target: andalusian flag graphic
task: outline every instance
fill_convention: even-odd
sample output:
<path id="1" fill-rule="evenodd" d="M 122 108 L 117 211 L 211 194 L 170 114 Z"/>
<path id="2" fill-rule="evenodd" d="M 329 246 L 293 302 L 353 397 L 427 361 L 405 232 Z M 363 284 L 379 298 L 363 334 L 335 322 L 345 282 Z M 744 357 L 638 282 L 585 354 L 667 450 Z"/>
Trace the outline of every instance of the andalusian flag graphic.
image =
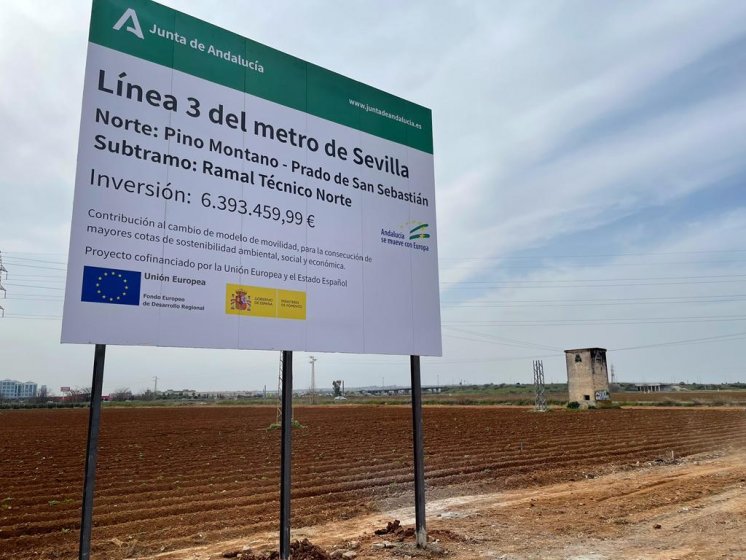
<path id="1" fill-rule="evenodd" d="M 409 240 L 419 239 L 425 239 L 430 238 L 430 234 L 426 230 L 430 224 L 422 223 L 411 229 L 409 233 L 410 235 Z"/>

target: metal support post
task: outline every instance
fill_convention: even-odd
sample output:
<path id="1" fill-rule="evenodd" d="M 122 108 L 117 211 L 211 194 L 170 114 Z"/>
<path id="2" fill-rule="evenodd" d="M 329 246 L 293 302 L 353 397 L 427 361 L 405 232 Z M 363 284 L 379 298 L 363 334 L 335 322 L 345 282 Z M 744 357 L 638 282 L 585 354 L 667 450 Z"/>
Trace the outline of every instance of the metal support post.
<path id="1" fill-rule="evenodd" d="M 282 351 L 282 382 L 281 423 L 281 476 L 280 499 L 281 503 L 280 520 L 280 560 L 290 560 L 290 527 L 291 505 L 291 459 L 292 437 L 292 390 L 293 385 L 292 370 L 292 351 Z"/>
<path id="2" fill-rule="evenodd" d="M 426 548 L 427 542 L 425 503 L 424 462 L 424 455 L 422 425 L 422 409 L 420 363 L 420 357 L 412 355 L 410 359 L 412 406 L 413 430 L 413 443 L 415 478 L 415 506 L 416 528 L 416 544 L 418 548 Z"/>
<path id="3" fill-rule="evenodd" d="M 79 560 L 89 560 L 91 540 L 93 508 L 99 430 L 100 426 L 101 400 L 106 345 L 97 344 L 95 348 L 92 386 L 90 402 L 89 416 L 83 497 L 79 551 Z"/>

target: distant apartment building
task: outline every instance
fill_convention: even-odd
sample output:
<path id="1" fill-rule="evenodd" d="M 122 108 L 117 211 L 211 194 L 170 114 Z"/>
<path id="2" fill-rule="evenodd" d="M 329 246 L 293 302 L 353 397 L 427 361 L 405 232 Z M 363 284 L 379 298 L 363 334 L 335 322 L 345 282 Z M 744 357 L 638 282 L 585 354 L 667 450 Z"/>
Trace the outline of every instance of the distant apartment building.
<path id="1" fill-rule="evenodd" d="M 9 379 L 0 380 L 0 399 L 19 399 L 32 398 L 37 396 L 37 383 L 31 381 L 23 382 Z"/>

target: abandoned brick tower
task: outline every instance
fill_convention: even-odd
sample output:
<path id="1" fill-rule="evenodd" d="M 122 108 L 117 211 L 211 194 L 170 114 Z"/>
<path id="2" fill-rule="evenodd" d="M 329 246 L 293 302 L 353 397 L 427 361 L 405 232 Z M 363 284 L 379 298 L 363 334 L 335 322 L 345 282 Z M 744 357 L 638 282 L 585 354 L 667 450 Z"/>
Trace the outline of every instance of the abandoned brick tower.
<path id="1" fill-rule="evenodd" d="M 611 403 L 606 355 L 606 348 L 565 349 L 568 384 L 569 402 L 578 402 L 582 408 L 601 406 L 607 405 Z"/>

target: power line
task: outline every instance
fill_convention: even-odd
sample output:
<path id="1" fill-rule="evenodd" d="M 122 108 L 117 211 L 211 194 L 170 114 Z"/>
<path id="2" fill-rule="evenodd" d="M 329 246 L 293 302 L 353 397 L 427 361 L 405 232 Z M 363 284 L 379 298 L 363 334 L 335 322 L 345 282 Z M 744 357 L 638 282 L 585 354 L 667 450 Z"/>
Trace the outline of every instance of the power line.
<path id="1" fill-rule="evenodd" d="M 576 303 L 589 302 L 628 302 L 642 300 L 669 300 L 688 299 L 729 298 L 746 298 L 746 294 L 720 294 L 722 295 L 684 296 L 670 296 L 648 297 L 622 298 L 568 299 L 561 299 L 562 302 Z M 516 300 L 512 299 L 499 301 L 484 301 L 484 303 L 500 303 L 504 302 L 515 303 L 556 303 L 559 299 L 546 299 Z M 474 301 L 471 298 L 464 303 Z"/>
<path id="2" fill-rule="evenodd" d="M 742 321 L 746 319 L 746 315 L 736 315 L 732 316 L 713 316 L 691 317 L 649 318 L 622 318 L 600 319 L 552 319 L 483 321 L 479 320 L 469 321 L 444 321 L 442 325 L 503 326 L 552 326 L 585 325 L 659 324 L 698 322 Z"/>
<path id="3" fill-rule="evenodd" d="M 51 264 L 57 264 L 65 266 L 66 262 L 55 261 L 51 260 L 36 259 L 23 257 L 12 256 L 8 255 L 7 258 L 12 261 L 16 261 L 18 260 L 26 262 L 35 262 Z"/>
<path id="4" fill-rule="evenodd" d="M 478 343 L 505 346 L 531 349 L 531 347 L 526 347 L 514 344 L 500 343 L 502 342 L 487 339 L 483 339 L 460 336 L 445 333 L 443 336 L 448 339 L 461 340 Z M 555 352 L 559 352 L 561 350 L 555 350 Z"/>
<path id="5" fill-rule="evenodd" d="M 629 281 L 671 280 L 700 279 L 733 278 L 733 277 L 742 278 L 746 277 L 746 274 L 727 274 L 723 275 L 710 275 L 688 276 L 672 276 L 654 277 L 632 278 L 616 278 L 592 279 L 582 278 L 582 281 L 589 282 L 606 282 Z M 442 281 L 441 284 L 488 284 L 509 282 L 532 283 L 558 283 L 577 282 L 579 279 L 555 280 L 541 280 L 521 279 L 515 280 L 469 281 Z"/>
<path id="6" fill-rule="evenodd" d="M 65 299 L 61 296 L 54 296 L 42 294 L 36 297 L 18 297 L 14 295 L 7 297 L 8 301 L 34 301 L 41 302 L 54 303 L 58 302 L 61 303 Z"/>
<path id="7" fill-rule="evenodd" d="M 30 283 L 35 286 L 52 285 L 58 285 L 56 286 L 64 285 L 65 280 L 62 278 L 50 281 L 45 279 L 21 279 L 21 282 L 26 283 Z M 12 283 L 19 279 L 15 275 L 12 279 Z"/>
<path id="8" fill-rule="evenodd" d="M 496 357 L 476 360 L 472 359 L 465 359 L 461 360 L 457 359 L 446 360 L 438 358 L 423 357 L 432 365 L 484 364 L 491 363 L 520 360 L 558 358 L 558 353 L 553 354 L 537 356 L 510 356 Z M 686 344 L 716 342 L 746 337 L 746 331 L 726 335 L 670 341 L 646 345 L 636 346 L 609 350 L 609 352 L 616 352 L 633 350 L 665 346 L 672 346 Z M 399 364 L 394 362 L 379 362 L 355 362 L 356 364 L 369 365 L 394 365 L 399 366 Z M 458 337 L 448 336 L 451 338 L 470 340 L 463 337 Z"/>
<path id="9" fill-rule="evenodd" d="M 63 295 L 49 294 L 41 294 L 21 292 L 13 292 L 8 299 L 18 299 L 17 296 L 24 296 L 33 297 L 34 299 L 39 298 L 63 299 Z"/>
<path id="10" fill-rule="evenodd" d="M 746 336 L 746 331 L 735 333 L 709 337 L 688 339 L 651 344 L 619 348 L 610 351 L 616 352 L 641 349 L 684 344 L 689 344 L 723 340 L 740 338 Z"/>
<path id="11" fill-rule="evenodd" d="M 648 283 L 644 282 L 632 283 L 604 284 L 594 284 L 588 285 L 584 284 L 570 285 L 557 285 L 529 286 L 517 281 L 511 284 L 507 281 L 503 282 L 497 282 L 493 285 L 471 286 L 449 286 L 447 290 L 484 290 L 492 288 L 497 289 L 542 289 L 587 288 L 629 287 L 646 286 L 662 286 L 685 285 L 708 284 L 714 284 L 740 282 L 745 280 L 710 280 L 683 282 L 664 282 Z M 468 284 L 468 282 L 458 283 L 454 282 L 454 284 Z"/>
<path id="12" fill-rule="evenodd" d="M 64 281 L 65 279 L 64 274 L 60 275 L 50 275 L 28 274 L 14 274 L 14 279 L 35 279 L 33 278 L 42 279 L 48 279 L 56 281 Z"/>
<path id="13" fill-rule="evenodd" d="M 508 303 L 500 304 L 492 304 L 488 303 L 480 304 L 467 304 L 459 302 L 455 303 L 446 302 L 442 304 L 443 307 L 456 309 L 467 308 L 531 308 L 535 307 L 546 308 L 556 308 L 573 307 L 571 308 L 602 306 L 654 305 L 687 304 L 715 304 L 741 302 L 746 301 L 742 298 L 734 298 L 728 299 L 718 298 L 720 299 L 702 300 L 676 301 L 651 301 L 629 302 L 612 302 L 582 303 L 520 304 L 512 304 Z"/>
<path id="14" fill-rule="evenodd" d="M 715 265 L 740 264 L 746 262 L 746 259 L 729 260 L 679 261 L 669 261 L 626 263 L 607 262 L 602 264 L 603 268 L 610 267 L 651 267 L 691 265 Z M 500 270 L 536 270 L 541 268 L 552 268 L 555 270 L 567 270 L 566 263 L 550 267 L 547 263 L 527 264 L 517 264 L 500 262 L 498 266 Z M 485 264 L 478 261 L 473 262 L 455 263 L 440 262 L 443 269 L 450 270 L 464 270 L 485 268 Z M 591 263 L 578 265 L 581 266 L 589 266 Z"/>
<path id="15" fill-rule="evenodd" d="M 493 335 L 488 333 L 481 333 L 453 327 L 446 327 L 446 330 L 458 332 L 465 334 L 486 338 L 498 344 L 513 346 L 520 346 L 540 349 L 545 350 L 560 351 L 563 349 L 537 343 Z"/>
<path id="16" fill-rule="evenodd" d="M 9 283 L 6 285 L 10 286 L 19 287 L 24 287 L 38 289 L 45 289 L 58 290 L 62 291 L 65 289 L 60 287 L 45 286 L 28 284 Z"/>
<path id="17" fill-rule="evenodd" d="M 482 364 L 515 361 L 519 361 L 535 359 L 544 359 L 557 358 L 559 354 L 553 353 L 555 354 L 541 355 L 508 356 L 474 360 L 470 359 L 459 360 L 455 359 L 449 360 L 441 360 L 430 362 L 429 365 L 449 365 L 472 364 Z"/>
<path id="18" fill-rule="evenodd" d="M 15 314 L 10 315 L 5 315 L 5 319 L 29 319 L 52 320 L 61 320 L 63 316 L 53 315 L 55 316 L 49 315 L 50 316 L 44 315 L 31 315 Z"/>
<path id="19" fill-rule="evenodd" d="M 519 255 L 484 257 L 460 257 L 442 258 L 439 260 L 496 260 L 501 259 L 510 260 L 517 259 L 525 260 L 532 259 L 551 259 L 584 258 L 588 259 L 599 258 L 605 258 L 629 256 L 651 256 L 674 255 L 701 254 L 716 254 L 739 253 L 746 253 L 746 249 L 725 249 L 721 250 L 676 251 L 668 252 L 630 253 L 583 254 L 565 255 Z"/>
<path id="20" fill-rule="evenodd" d="M 18 263 L 13 263 L 14 266 L 32 268 L 38 269 L 55 270 L 61 271 L 65 272 L 67 270 L 64 268 L 60 268 L 44 266 L 26 264 Z"/>

